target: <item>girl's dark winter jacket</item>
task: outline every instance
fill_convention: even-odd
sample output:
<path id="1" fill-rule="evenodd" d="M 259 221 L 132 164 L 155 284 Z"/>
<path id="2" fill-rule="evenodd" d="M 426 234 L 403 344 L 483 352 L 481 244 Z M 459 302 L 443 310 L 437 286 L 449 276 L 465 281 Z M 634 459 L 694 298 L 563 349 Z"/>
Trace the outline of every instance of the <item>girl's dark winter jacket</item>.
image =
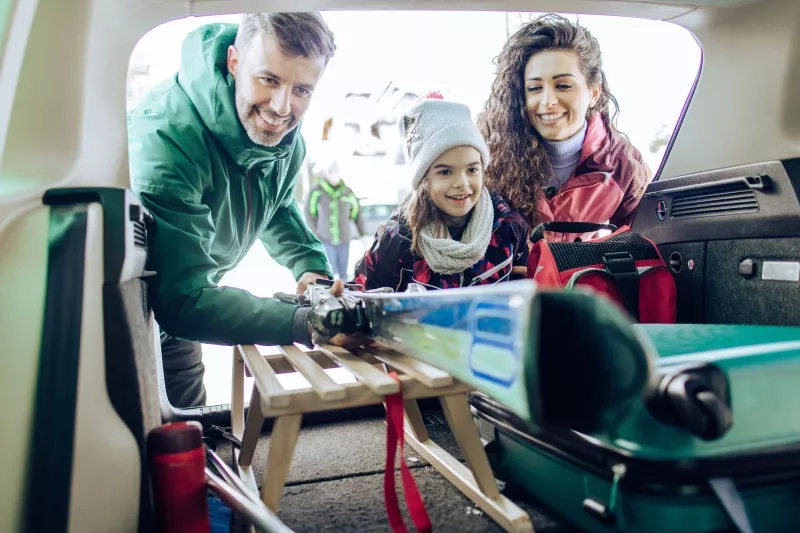
<path id="1" fill-rule="evenodd" d="M 421 283 L 431 290 L 494 283 L 511 279 L 512 267 L 527 266 L 529 226 L 520 213 L 511 209 L 502 197 L 492 192 L 491 196 L 494 208 L 494 221 L 492 235 L 484 257 L 471 267 L 461 273 L 449 275 L 434 273 L 422 256 L 411 252 L 411 232 L 408 223 L 398 210 L 378 229 L 373 244 L 356 266 L 354 282 L 364 285 L 366 289 L 390 287 L 396 292 L 405 291 L 409 283 Z M 460 234 L 454 234 L 452 238 L 460 238 Z"/>

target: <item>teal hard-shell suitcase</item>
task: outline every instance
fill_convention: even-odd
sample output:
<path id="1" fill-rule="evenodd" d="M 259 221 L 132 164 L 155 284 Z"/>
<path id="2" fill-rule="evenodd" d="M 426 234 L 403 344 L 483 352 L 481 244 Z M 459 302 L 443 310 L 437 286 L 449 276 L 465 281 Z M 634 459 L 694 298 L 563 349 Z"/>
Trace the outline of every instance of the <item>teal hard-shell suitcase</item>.
<path id="1" fill-rule="evenodd" d="M 492 442 L 486 446 L 498 477 L 521 488 L 580 529 L 591 532 L 710 532 L 734 531 L 763 533 L 800 531 L 800 514 L 795 507 L 800 501 L 800 328 L 752 326 L 691 325 L 633 325 L 648 336 L 659 355 L 654 376 L 641 401 L 610 429 L 587 435 L 563 428 L 541 428 L 524 422 L 498 402 L 479 392 L 469 398 L 481 433 Z"/>

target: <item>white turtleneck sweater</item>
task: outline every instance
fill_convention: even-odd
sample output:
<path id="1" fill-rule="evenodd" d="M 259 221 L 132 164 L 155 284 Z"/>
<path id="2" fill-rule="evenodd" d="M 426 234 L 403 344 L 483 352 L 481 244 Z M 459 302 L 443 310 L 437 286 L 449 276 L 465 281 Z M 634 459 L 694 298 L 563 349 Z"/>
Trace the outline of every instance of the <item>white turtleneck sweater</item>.
<path id="1" fill-rule="evenodd" d="M 579 163 L 581 153 L 587 129 L 586 121 L 583 126 L 574 136 L 562 141 L 552 141 L 544 139 L 540 140 L 549 158 L 554 174 L 554 180 L 548 185 L 557 189 L 561 187 L 573 174 Z"/>

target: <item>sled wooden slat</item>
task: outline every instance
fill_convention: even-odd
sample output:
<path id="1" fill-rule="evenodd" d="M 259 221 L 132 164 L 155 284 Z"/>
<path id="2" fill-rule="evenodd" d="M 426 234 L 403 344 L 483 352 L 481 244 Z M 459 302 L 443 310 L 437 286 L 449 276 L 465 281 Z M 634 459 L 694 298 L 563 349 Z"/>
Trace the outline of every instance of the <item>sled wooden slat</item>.
<path id="1" fill-rule="evenodd" d="M 285 407 L 271 407 L 262 413 L 265 418 L 277 417 L 302 413 L 306 413 L 345 409 L 370 405 L 378 405 L 383 403 L 386 395 L 376 394 L 362 383 L 350 383 L 342 385 L 346 396 L 342 400 L 332 401 L 324 401 L 319 398 L 314 391 L 308 388 L 291 391 L 291 403 Z M 439 397 L 442 389 L 432 389 L 404 374 L 400 379 L 404 398 L 410 400 Z M 471 386 L 459 382 L 448 389 L 448 393 L 458 393 L 465 394 L 474 390 Z"/>
<path id="2" fill-rule="evenodd" d="M 265 355 L 265 359 L 273 368 L 277 374 L 290 373 L 297 372 L 297 371 L 283 353 L 274 353 L 276 354 Z M 313 361 L 323 369 L 338 368 L 338 365 L 325 354 L 320 351 L 313 350 L 306 353 Z"/>
<path id="3" fill-rule="evenodd" d="M 281 352 L 291 363 L 308 381 L 311 385 L 314 392 L 324 401 L 335 401 L 342 400 L 347 396 L 344 387 L 340 384 L 335 382 L 330 376 L 326 374 L 321 366 L 316 363 L 309 355 L 293 345 L 287 345 L 279 348 Z"/>
<path id="4" fill-rule="evenodd" d="M 233 351 L 232 432 L 242 440 L 241 450 L 234 450 L 239 475 L 253 491 L 257 490 L 252 464 L 264 419 L 273 418 L 274 422 L 262 480 L 261 499 L 270 510 L 277 513 L 301 427 L 303 414 L 384 404 L 387 396 L 402 391 L 407 442 L 446 478 L 505 530 L 511 532 L 534 533 L 529 515 L 499 492 L 477 430 L 472 421 L 465 395 L 476 388 L 452 377 L 449 373 L 379 344 L 360 348 L 357 355 L 342 347 L 326 345 L 306 353 L 293 345 L 272 348 L 280 352 L 262 355 L 256 346 L 239 346 Z M 466 460 L 466 466 L 431 441 L 425 428 L 417 401 L 424 398 L 439 398 L 453 435 Z M 307 379 L 311 387 L 287 390 L 282 387 L 276 375 L 296 370 Z M 244 418 L 243 384 L 245 376 L 244 367 L 255 377 L 250 410 Z M 356 383 L 335 383 L 323 368 L 344 367 L 356 377 Z M 386 372 L 393 369 L 400 371 L 397 382 Z"/>
<path id="5" fill-rule="evenodd" d="M 380 361 L 416 379 L 427 386 L 433 388 L 447 387 L 453 384 L 453 378 L 450 374 L 419 360 L 386 348 L 369 346 L 363 349 L 368 353 L 372 355 Z"/>
<path id="6" fill-rule="evenodd" d="M 386 373 L 341 347 L 330 345 L 320 346 L 320 351 L 326 354 L 335 362 L 352 373 L 360 383 L 362 383 L 374 393 L 379 395 L 383 395 L 397 393 L 400 389 L 400 385 Z"/>
<path id="7" fill-rule="evenodd" d="M 271 407 L 287 407 L 290 402 L 290 392 L 286 391 L 278 380 L 275 372 L 260 353 L 254 345 L 240 345 L 238 348 L 247 368 L 249 369 L 261 394 L 261 402 L 265 410 Z"/>
<path id="8" fill-rule="evenodd" d="M 278 351 L 276 347 L 269 347 L 255 346 L 264 358 L 272 367 L 276 374 L 292 373 L 297 371 L 286 358 L 283 354 Z M 319 349 L 306 352 L 311 359 L 324 369 L 339 368 L 340 365 L 331 360 L 329 356 Z M 359 354 L 359 359 L 371 364 L 380 363 L 374 357 L 368 354 Z M 245 369 L 247 377 L 253 377 L 248 368 Z"/>

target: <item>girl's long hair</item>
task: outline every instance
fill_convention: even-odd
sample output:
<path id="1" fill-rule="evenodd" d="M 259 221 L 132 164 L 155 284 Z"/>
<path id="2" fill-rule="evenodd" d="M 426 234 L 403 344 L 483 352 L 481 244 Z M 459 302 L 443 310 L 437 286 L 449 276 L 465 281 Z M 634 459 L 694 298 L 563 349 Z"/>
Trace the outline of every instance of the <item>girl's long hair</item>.
<path id="1" fill-rule="evenodd" d="M 598 41 L 586 29 L 558 15 L 548 14 L 539 17 L 524 25 L 509 38 L 495 61 L 497 72 L 489 97 L 478 119 L 478 124 L 492 155 L 492 165 L 484 171 L 484 185 L 500 194 L 516 209 L 525 215 L 533 225 L 536 221 L 536 205 L 542 189 L 552 180 L 553 172 L 549 159 L 531 122 L 525 104 L 524 70 L 528 60 L 535 53 L 546 50 L 568 50 L 576 53 L 582 66 L 583 73 L 590 87 L 601 86 L 601 94 L 594 107 L 587 111 L 587 122 L 594 113 L 599 113 L 606 129 L 613 142 L 619 139 L 627 144 L 626 153 L 636 173 L 636 181 L 643 187 L 647 179 L 646 168 L 633 153 L 635 149 L 616 127 L 616 119 L 619 112 L 618 102 L 610 91 L 602 66 L 601 50 Z"/>
<path id="2" fill-rule="evenodd" d="M 430 223 L 434 223 L 434 233 L 443 236 L 447 236 L 447 222 L 445 217 L 432 200 L 428 192 L 428 177 L 424 176 L 418 187 L 404 200 L 400 207 L 400 211 L 408 224 L 411 232 L 411 251 L 422 256 L 419 245 L 420 234 L 425 226 Z"/>

